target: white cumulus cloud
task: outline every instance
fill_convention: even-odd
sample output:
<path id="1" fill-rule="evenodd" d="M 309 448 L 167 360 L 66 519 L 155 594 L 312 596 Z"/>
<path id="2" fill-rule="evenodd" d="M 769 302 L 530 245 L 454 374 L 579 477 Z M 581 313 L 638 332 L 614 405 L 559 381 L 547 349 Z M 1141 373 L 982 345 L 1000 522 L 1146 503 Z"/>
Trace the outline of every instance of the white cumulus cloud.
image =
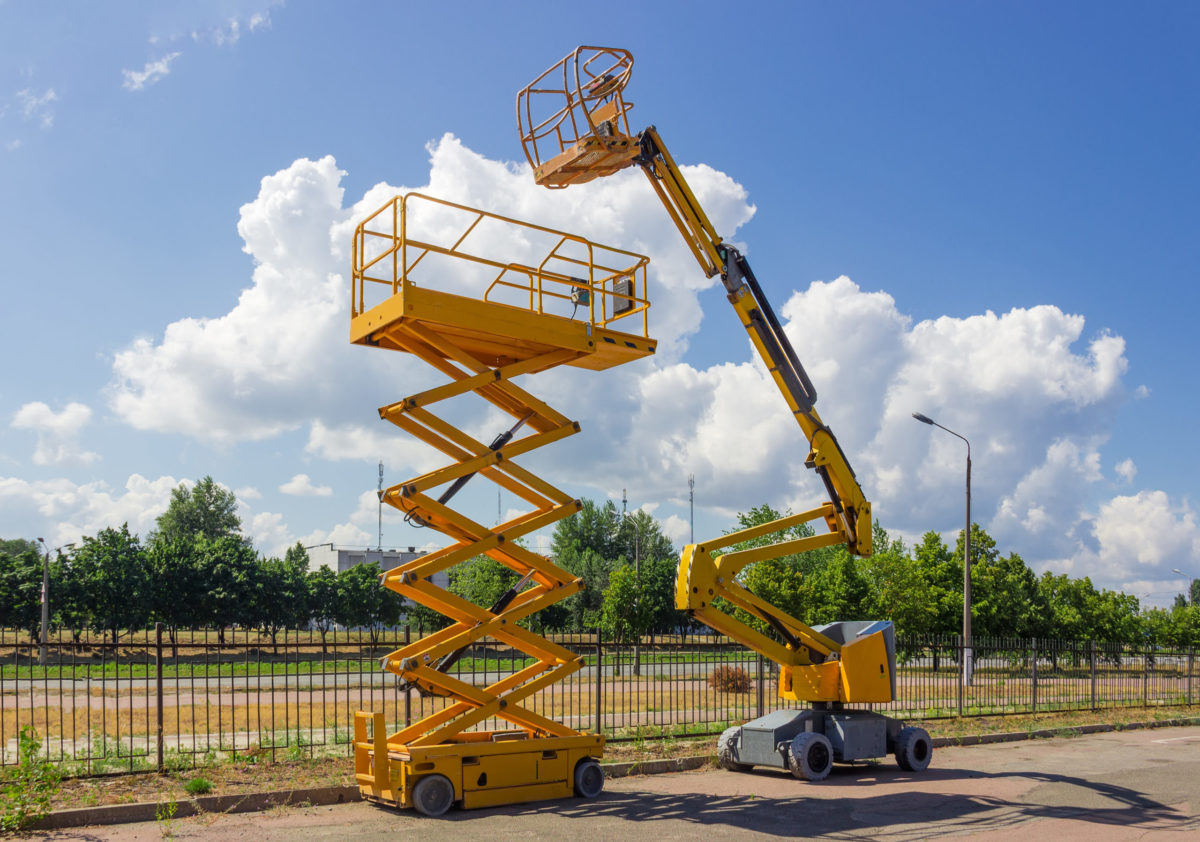
<path id="1" fill-rule="evenodd" d="M 79 541 L 84 535 L 93 536 L 103 529 L 128 523 L 131 530 L 145 537 L 154 527 L 157 519 L 166 509 L 172 489 L 179 485 L 179 481 L 169 476 L 149 479 L 134 473 L 127 480 L 122 490 L 115 491 L 104 482 L 78 484 L 66 479 L 57 479 L 32 482 L 14 477 L 0 477 L 0 505 L 11 520 L 28 520 L 34 514 L 53 523 L 46 540 L 56 545 Z"/>
<path id="2" fill-rule="evenodd" d="M 84 450 L 78 444 L 77 439 L 80 432 L 91 421 L 92 411 L 88 406 L 75 402 L 70 403 L 60 412 L 56 413 L 46 404 L 40 401 L 25 404 L 16 413 L 11 423 L 12 428 L 33 430 L 36 434 L 37 440 L 32 457 L 34 463 L 39 465 L 90 464 L 100 459 L 99 454 Z"/>
<path id="3" fill-rule="evenodd" d="M 1127 458 L 1116 465 L 1114 469 L 1115 473 L 1126 483 L 1131 483 L 1134 479 L 1137 473 L 1137 469 L 1136 465 L 1132 459 Z"/>
<path id="4" fill-rule="evenodd" d="M 333 492 L 331 487 L 314 485 L 307 474 L 301 473 L 294 476 L 287 482 L 281 485 L 278 489 L 284 494 L 296 496 L 332 496 Z"/>
<path id="5" fill-rule="evenodd" d="M 418 191 L 650 255 L 651 334 L 661 341 L 655 358 L 603 372 L 558 369 L 538 376 L 530 390 L 582 424 L 584 433 L 522 459 L 529 468 L 581 495 L 591 488 L 617 497 L 623 487 L 636 487 L 638 498 L 687 506 L 687 476 L 695 473 L 697 505 L 726 516 L 764 502 L 800 510 L 823 498 L 821 482 L 803 466 L 808 445 L 747 340 L 731 344 L 720 363 L 697 367 L 686 355 L 702 324 L 699 292 L 716 282 L 704 277 L 639 173 L 631 171 L 562 192 L 537 188 L 523 166 L 485 159 L 448 134 L 430 146 L 429 180 L 415 188 L 379 184 L 347 203 L 334 158 L 298 161 L 262 181 L 257 198 L 242 207 L 238 229 L 256 266 L 235 307 L 221 317 L 174 321 L 159 337 L 138 339 L 116 355 L 108 398 L 117 416 L 139 429 L 179 433 L 219 445 L 264 440 L 298 427 L 307 428 L 307 458 L 386 463 L 393 473 L 415 475 L 445 463 L 445 457 L 375 417 L 374 408 L 442 382 L 443 377 L 411 356 L 348 345 L 350 242 L 356 223 L 401 192 Z M 917 321 L 889 294 L 841 278 L 803 283 L 778 299 L 777 310 L 819 393 L 817 409 L 839 438 L 882 524 L 905 535 L 955 526 L 961 519 L 965 445 L 942 431 L 915 423 L 910 413 L 920 411 L 971 440 L 975 519 L 1030 561 L 1082 565 L 1117 540 L 1100 526 L 1116 520 L 1132 498 L 1187 533 L 1190 514 L 1156 491 L 1105 500 L 1100 469 L 1116 409 L 1127 398 L 1125 341 L 1049 304 Z M 718 230 L 731 237 L 755 212 L 743 188 L 724 174 L 703 165 L 683 168 Z M 346 524 L 308 534 L 306 542 L 372 543 L 376 503 L 372 490 Z M 448 409 L 456 424 L 485 442 L 512 422 L 477 401 Z M 523 261 L 536 250 L 532 238 L 479 240 L 507 244 Z M 1122 570 L 1109 550 L 1096 581 L 1115 584 Z M 448 273 L 438 281 L 471 294 L 469 274 Z M 1132 482 L 1132 461 L 1116 466 L 1116 475 Z M 683 525 L 667 516 L 673 538 Z"/>

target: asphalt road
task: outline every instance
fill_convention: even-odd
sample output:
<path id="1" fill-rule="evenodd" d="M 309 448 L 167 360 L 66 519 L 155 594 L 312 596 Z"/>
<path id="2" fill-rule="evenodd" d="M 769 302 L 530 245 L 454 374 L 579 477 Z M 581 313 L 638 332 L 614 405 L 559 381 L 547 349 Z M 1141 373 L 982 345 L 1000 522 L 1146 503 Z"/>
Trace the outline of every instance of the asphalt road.
<path id="1" fill-rule="evenodd" d="M 862 767 L 836 767 L 830 778 L 817 784 L 800 782 L 779 771 L 760 771 L 744 774 L 713 770 L 611 780 L 596 801 L 569 800 L 474 811 L 455 810 L 438 820 L 361 803 L 319 808 L 289 808 L 262 814 L 206 816 L 176 821 L 172 829 L 176 839 L 283 840 L 390 840 L 418 835 L 425 842 L 474 838 L 498 842 L 511 839 L 685 839 L 753 839 L 757 838 L 919 840 L 953 836 L 970 839 L 1052 839 L 1056 842 L 1200 838 L 1200 726 L 1127 732 L 937 750 L 930 770 L 920 774 L 903 773 L 891 763 Z M 33 838 L 63 840 L 159 840 L 164 828 L 148 823 L 34 834 Z"/>

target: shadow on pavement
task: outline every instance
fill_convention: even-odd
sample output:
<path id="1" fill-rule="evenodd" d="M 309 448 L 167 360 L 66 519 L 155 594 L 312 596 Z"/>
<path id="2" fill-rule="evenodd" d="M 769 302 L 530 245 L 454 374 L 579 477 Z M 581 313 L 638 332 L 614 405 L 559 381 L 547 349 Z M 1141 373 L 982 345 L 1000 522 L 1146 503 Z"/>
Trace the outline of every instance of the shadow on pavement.
<path id="1" fill-rule="evenodd" d="M 1186 817 L 1171 808 L 1126 787 L 1094 782 L 1071 776 L 1032 771 L 995 773 L 954 770 L 930 770 L 917 777 L 904 774 L 886 774 L 888 782 L 918 781 L 927 785 L 924 790 L 849 798 L 830 797 L 829 789 L 876 786 L 872 780 L 863 780 L 861 767 L 818 783 L 799 784 L 796 798 L 769 798 L 752 795 L 723 796 L 645 792 L 605 792 L 592 803 L 577 800 L 514 806 L 502 810 L 459 813 L 445 819 L 466 820 L 487 812 L 514 815 L 549 815 L 585 819 L 607 816 L 630 822 L 655 822 L 674 819 L 702 826 L 729 826 L 787 837 L 860 837 L 865 833 L 876 839 L 920 837 L 925 838 L 1009 828 L 1034 819 L 1075 819 L 1094 824 L 1168 829 L 1200 829 L 1200 819 Z M 966 779 L 1018 779 L 1039 784 L 1063 784 L 1089 794 L 1072 804 L 1046 805 L 1009 800 L 998 796 L 938 792 L 938 783 Z M 747 790 L 753 790 L 753 779 L 772 772 L 747 772 Z M 804 797 L 807 787 L 821 787 L 823 797 Z M 1097 796 L 1113 805 L 1096 809 Z"/>

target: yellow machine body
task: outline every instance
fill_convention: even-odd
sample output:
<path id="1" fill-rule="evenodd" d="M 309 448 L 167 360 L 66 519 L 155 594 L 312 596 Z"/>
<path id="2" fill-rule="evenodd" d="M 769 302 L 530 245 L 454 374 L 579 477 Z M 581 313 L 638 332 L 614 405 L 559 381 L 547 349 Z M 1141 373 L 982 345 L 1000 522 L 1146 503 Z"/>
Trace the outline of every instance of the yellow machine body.
<path id="1" fill-rule="evenodd" d="M 384 573 L 382 585 L 449 618 L 453 623 L 386 656 L 382 665 L 413 689 L 448 700 L 444 708 L 390 734 L 382 713 L 358 712 L 354 736 L 356 779 L 365 798 L 430 812 L 420 795 L 421 780 L 435 775 L 444 794 L 468 808 L 567 796 L 577 789 L 579 765 L 602 757 L 604 736 L 579 732 L 528 707 L 537 694 L 581 669 L 581 660 L 571 651 L 518 625 L 519 621 L 581 589 L 581 581 L 546 558 L 522 547 L 518 539 L 579 511 L 581 503 L 517 464 L 518 457 L 578 432 L 581 427 L 512 381 L 563 365 L 600 370 L 651 355 L 657 343 L 647 334 L 646 258 L 568 234 L 418 194 L 395 197 L 359 225 L 355 235 L 350 339 L 357 344 L 411 353 L 448 377 L 450 381 L 380 408 L 378 414 L 452 459 L 450 464 L 385 489 L 381 500 L 451 539 L 451 544 Z M 480 607 L 432 583 L 434 575 L 484 554 L 521 577 L 503 606 Z M 435 499 L 435 489 L 460 483 L 478 474 L 527 503 L 530 510 L 491 528 L 448 506 L 452 491 Z M 481 688 L 438 668 L 483 638 L 499 641 L 533 658 L 530 665 Z M 474 393 L 516 424 L 489 446 L 431 411 L 439 402 Z"/>

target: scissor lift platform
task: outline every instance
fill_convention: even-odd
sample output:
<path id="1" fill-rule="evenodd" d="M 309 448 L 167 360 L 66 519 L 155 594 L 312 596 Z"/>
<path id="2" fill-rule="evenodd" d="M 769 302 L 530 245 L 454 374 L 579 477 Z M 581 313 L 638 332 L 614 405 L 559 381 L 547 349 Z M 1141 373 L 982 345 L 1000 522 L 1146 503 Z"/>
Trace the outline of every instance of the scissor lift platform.
<path id="1" fill-rule="evenodd" d="M 412 325 L 443 338 L 495 368 L 540 357 L 553 350 L 570 353 L 564 364 L 599 371 L 653 354 L 657 343 L 647 335 L 646 257 L 567 234 L 411 192 L 395 198 L 361 224 L 355 234 L 355 280 L 350 342 L 402 351 L 413 351 Z M 489 256 L 499 240 L 515 240 L 527 260 L 501 261 Z M 447 276 L 457 289 L 445 289 Z"/>
<path id="2" fill-rule="evenodd" d="M 653 354 L 656 342 L 638 333 L 629 333 L 562 316 L 535 312 L 506 305 L 411 285 L 351 320 L 351 343 L 405 351 L 410 350 L 412 341 L 408 326 L 417 325 L 435 334 L 445 337 L 474 356 L 498 367 L 528 360 L 555 350 L 569 351 L 576 355 L 565 364 L 593 370 L 602 370 Z"/>
<path id="3" fill-rule="evenodd" d="M 647 335 L 646 258 L 556 231 L 416 194 L 396 197 L 358 226 L 355 236 L 351 342 L 411 353 L 449 377 L 451 381 L 380 408 L 380 415 L 453 459 L 452 463 L 384 490 L 382 501 L 404 512 L 412 522 L 441 531 L 454 542 L 385 573 L 382 585 L 448 617 L 453 623 L 386 656 L 382 663 L 406 688 L 446 699 L 446 706 L 390 734 L 383 713 L 362 711 L 355 716 L 355 773 L 364 799 L 438 816 L 456 802 L 467 808 L 580 795 L 592 798 L 602 790 L 603 735 L 581 732 L 534 711 L 540 692 L 580 670 L 583 661 L 575 653 L 518 625 L 521 620 L 581 590 L 582 581 L 544 557 L 525 549 L 518 540 L 580 510 L 580 502 L 516 464 L 516 458 L 578 432 L 581 427 L 512 381 L 562 365 L 601 370 L 653 354 L 657 343 Z M 433 584 L 434 575 L 484 554 L 518 574 L 517 584 L 491 608 L 475 605 Z M 532 510 L 489 528 L 446 505 L 457 489 L 477 473 L 529 504 Z M 488 637 L 528 655 L 527 665 L 480 688 L 448 672 L 468 646 Z M 516 421 L 489 446 L 433 413 L 430 406 L 472 392 Z M 436 500 L 432 489 L 448 487 Z"/>

